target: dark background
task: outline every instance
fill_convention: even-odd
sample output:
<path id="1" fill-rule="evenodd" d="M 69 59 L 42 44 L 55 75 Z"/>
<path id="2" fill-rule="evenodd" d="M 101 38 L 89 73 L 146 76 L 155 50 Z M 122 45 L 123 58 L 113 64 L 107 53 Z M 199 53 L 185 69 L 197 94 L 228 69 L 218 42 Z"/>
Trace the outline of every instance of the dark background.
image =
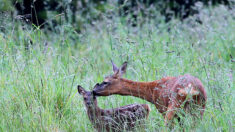
<path id="1" fill-rule="evenodd" d="M 68 1 L 62 0 L 13 0 L 9 1 L 1 1 L 2 5 L 0 7 L 0 11 L 9 11 L 13 14 L 21 15 L 22 19 L 26 21 L 42 28 L 49 24 L 49 25 L 54 26 L 60 24 L 60 20 L 56 19 L 56 16 L 64 16 L 66 22 L 73 24 L 77 31 L 80 31 L 85 23 L 91 24 L 95 21 L 102 19 L 102 15 L 106 15 L 111 18 L 115 15 L 109 15 L 114 14 L 124 17 L 128 17 L 132 26 L 136 26 L 136 23 L 138 23 L 138 17 L 141 16 L 144 18 L 155 18 L 156 11 L 160 13 L 164 17 L 164 21 L 169 22 L 173 17 L 182 20 L 188 17 L 197 13 L 197 10 L 194 9 L 196 3 L 201 2 L 205 6 L 215 6 L 219 4 L 223 4 L 229 7 L 233 6 L 235 4 L 229 0 L 118 0 L 120 1 L 112 0 L 114 1 L 106 0 L 66 0 Z"/>

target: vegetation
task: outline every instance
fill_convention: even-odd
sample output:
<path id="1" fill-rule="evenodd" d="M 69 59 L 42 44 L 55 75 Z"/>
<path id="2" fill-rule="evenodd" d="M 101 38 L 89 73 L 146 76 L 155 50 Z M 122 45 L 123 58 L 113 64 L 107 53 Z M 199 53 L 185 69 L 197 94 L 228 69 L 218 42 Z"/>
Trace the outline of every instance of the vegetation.
<path id="1" fill-rule="evenodd" d="M 211 7 L 222 4 L 230 8 L 234 7 L 235 1 L 233 0 L 117 0 L 119 1 L 111 0 L 0 0 L 0 11 L 10 11 L 21 16 L 25 21 L 31 22 L 41 28 L 49 25 L 53 27 L 56 25 L 61 25 L 60 19 L 55 19 L 56 16 L 62 16 L 65 18 L 65 22 L 73 25 L 76 31 L 81 32 L 79 31 L 84 30 L 84 26 L 88 23 L 93 25 L 95 21 L 99 21 L 103 19 L 103 15 L 111 18 L 115 13 L 115 16 L 120 16 L 128 18 L 132 25 L 136 26 L 136 24 L 142 22 L 146 22 L 150 17 L 150 19 L 158 17 L 159 13 L 164 17 L 160 19 L 167 22 L 176 17 L 182 20 L 190 16 L 198 13 L 197 8 L 196 10 L 195 5 L 202 4 L 206 6 Z"/>
<path id="2" fill-rule="evenodd" d="M 159 16 L 158 21 L 151 19 L 146 23 L 138 23 L 134 28 L 129 23 L 128 19 L 118 16 L 113 16 L 112 19 L 103 16 L 103 21 L 96 22 L 91 25 L 88 24 L 84 26 L 84 30 L 78 33 L 73 25 L 67 23 L 65 18 L 61 16 L 57 16 L 61 24 L 50 29 L 52 30 L 40 29 L 36 25 L 31 26 L 26 24 L 17 17 L 12 18 L 10 13 L 0 13 L 0 20 L 0 119 L 0 131 L 93 131 L 92 126 L 86 114 L 82 98 L 77 92 L 76 86 L 79 84 L 91 90 L 96 83 L 102 81 L 105 75 L 111 74 L 112 70 L 110 59 L 119 65 L 128 59 L 128 66 L 127 73 L 124 77 L 132 80 L 145 81 L 149 81 L 159 79 L 165 76 L 175 76 L 188 73 L 197 77 L 202 81 L 208 94 L 208 102 L 204 117 L 202 121 L 193 122 L 190 117 L 186 117 L 183 126 L 187 131 L 234 131 L 235 118 L 234 115 L 235 104 L 234 65 L 235 49 L 235 23 L 234 8 L 230 9 L 222 5 L 214 8 L 204 8 L 199 6 L 199 14 L 188 18 L 183 21 L 174 19 L 166 24 Z M 148 119 L 146 131 L 160 131 L 168 129 L 164 124 L 164 120 L 162 116 L 153 105 L 139 98 L 113 95 L 108 97 L 99 97 L 98 100 L 99 107 L 107 109 L 134 103 L 146 103 L 150 104 L 152 110 Z M 176 122 L 174 130 L 178 131 L 182 130 L 182 127 Z M 198 23 L 198 18 L 200 18 L 201 23 Z"/>

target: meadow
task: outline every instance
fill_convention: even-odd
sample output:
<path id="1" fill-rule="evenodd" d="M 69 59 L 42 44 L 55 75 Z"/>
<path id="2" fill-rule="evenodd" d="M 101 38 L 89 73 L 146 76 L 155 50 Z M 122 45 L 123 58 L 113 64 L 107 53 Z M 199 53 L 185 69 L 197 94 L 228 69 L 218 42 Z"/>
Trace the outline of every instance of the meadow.
<path id="1" fill-rule="evenodd" d="M 1 13 L 0 18 L 0 101 L 0 131 L 85 131 L 90 132 L 94 131 L 86 114 L 85 108 L 82 97 L 77 92 L 76 86 L 79 84 L 88 90 L 92 90 L 93 86 L 98 82 L 102 82 L 106 75 L 112 74 L 112 70 L 111 59 L 118 65 L 121 65 L 124 61 L 128 61 L 127 73 L 123 77 L 137 81 L 148 81 L 157 80 L 167 76 L 175 76 L 182 75 L 187 73 L 197 77 L 202 81 L 206 89 L 208 96 L 208 100 L 206 109 L 203 120 L 193 123 L 190 117 L 185 118 L 184 127 L 186 131 L 195 131 L 199 132 L 204 131 L 221 131 L 230 132 L 234 131 L 235 125 L 235 87 L 234 83 L 235 55 L 235 9 L 229 9 L 223 6 L 213 8 L 202 8 L 199 14 L 188 18 L 182 22 L 176 19 L 168 23 L 160 20 L 158 24 L 153 20 L 149 20 L 148 23 L 140 24 L 134 27 L 128 25 L 128 21 L 120 17 L 109 19 L 86 26 L 86 31 L 82 32 L 77 32 L 72 25 L 63 22 L 61 17 L 62 25 L 49 30 L 40 29 L 34 26 L 30 26 L 19 20 L 10 18 L 8 14 Z M 157 111 L 154 105 L 136 97 L 112 95 L 108 97 L 99 97 L 98 100 L 99 107 L 107 109 L 134 103 L 146 103 L 150 105 L 152 110 L 147 121 L 147 127 L 145 131 L 161 131 L 167 129 L 164 123 L 164 119 L 161 114 Z M 176 123 L 175 128 L 171 131 L 181 131 L 182 127 Z M 200 17 L 201 23 L 196 20 Z"/>

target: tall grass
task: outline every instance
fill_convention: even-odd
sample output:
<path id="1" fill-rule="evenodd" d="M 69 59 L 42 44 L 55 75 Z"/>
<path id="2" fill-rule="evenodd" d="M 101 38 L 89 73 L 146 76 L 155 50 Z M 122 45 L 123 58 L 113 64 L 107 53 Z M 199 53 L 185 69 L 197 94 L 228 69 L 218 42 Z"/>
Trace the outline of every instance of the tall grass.
<path id="1" fill-rule="evenodd" d="M 234 103 L 235 89 L 234 82 L 235 32 L 235 22 L 234 9 L 229 9 L 222 6 L 213 9 L 202 9 L 198 15 L 189 18 L 182 23 L 176 19 L 168 23 L 161 22 L 157 24 L 151 21 L 147 24 L 135 27 L 128 26 L 125 19 L 117 17 L 112 20 L 98 23 L 92 26 L 87 26 L 86 32 L 77 33 L 71 25 L 64 23 L 61 27 L 56 27 L 51 31 L 42 30 L 30 27 L 14 19 L 10 19 L 6 14 L 1 14 L 0 43 L 0 131 L 94 131 L 87 117 L 81 96 L 78 95 L 76 88 L 77 83 L 83 86 L 87 89 L 91 90 L 96 83 L 102 81 L 104 76 L 112 73 L 110 59 L 119 65 L 128 59 L 128 68 L 127 73 L 124 77 L 132 80 L 145 81 L 157 80 L 165 76 L 175 76 L 188 73 L 197 77 L 202 81 L 208 94 L 208 99 L 207 106 L 204 117 L 202 121 L 198 121 L 197 125 L 193 124 L 190 118 L 185 118 L 184 128 L 188 131 L 234 131 L 235 123 L 234 111 L 235 107 Z M 107 97 L 99 97 L 98 101 L 100 108 L 113 108 L 133 103 L 149 103 L 152 109 L 149 120 L 148 118 L 146 131 L 160 131 L 165 130 L 164 120 L 162 116 L 156 109 L 153 104 L 135 97 L 114 95 Z M 176 124 L 174 130 L 181 131 L 180 125 Z M 202 21 L 202 25 L 197 22 L 198 17 Z"/>

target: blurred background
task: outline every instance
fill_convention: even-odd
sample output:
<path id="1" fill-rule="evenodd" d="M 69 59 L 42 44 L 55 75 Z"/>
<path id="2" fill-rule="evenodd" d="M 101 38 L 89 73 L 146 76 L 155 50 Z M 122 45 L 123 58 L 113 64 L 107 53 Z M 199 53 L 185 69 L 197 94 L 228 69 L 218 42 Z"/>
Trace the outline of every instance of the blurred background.
<path id="1" fill-rule="evenodd" d="M 33 24 L 36 26 L 50 28 L 54 27 L 57 25 L 61 25 L 61 16 L 65 19 L 66 23 L 70 23 L 78 31 L 84 30 L 86 24 L 94 25 L 98 21 L 103 21 L 107 19 L 113 19 L 113 17 L 118 17 L 120 16 L 124 18 L 133 26 L 150 21 L 148 20 L 163 21 L 168 22 L 173 18 L 177 18 L 182 20 L 198 13 L 198 10 L 201 6 L 212 7 L 220 5 L 224 5 L 231 9 L 234 4 L 234 0 L 0 0 L 0 12 L 11 12 L 12 16 L 24 20 L 28 23 Z M 197 22 L 201 22 L 199 18 Z"/>

